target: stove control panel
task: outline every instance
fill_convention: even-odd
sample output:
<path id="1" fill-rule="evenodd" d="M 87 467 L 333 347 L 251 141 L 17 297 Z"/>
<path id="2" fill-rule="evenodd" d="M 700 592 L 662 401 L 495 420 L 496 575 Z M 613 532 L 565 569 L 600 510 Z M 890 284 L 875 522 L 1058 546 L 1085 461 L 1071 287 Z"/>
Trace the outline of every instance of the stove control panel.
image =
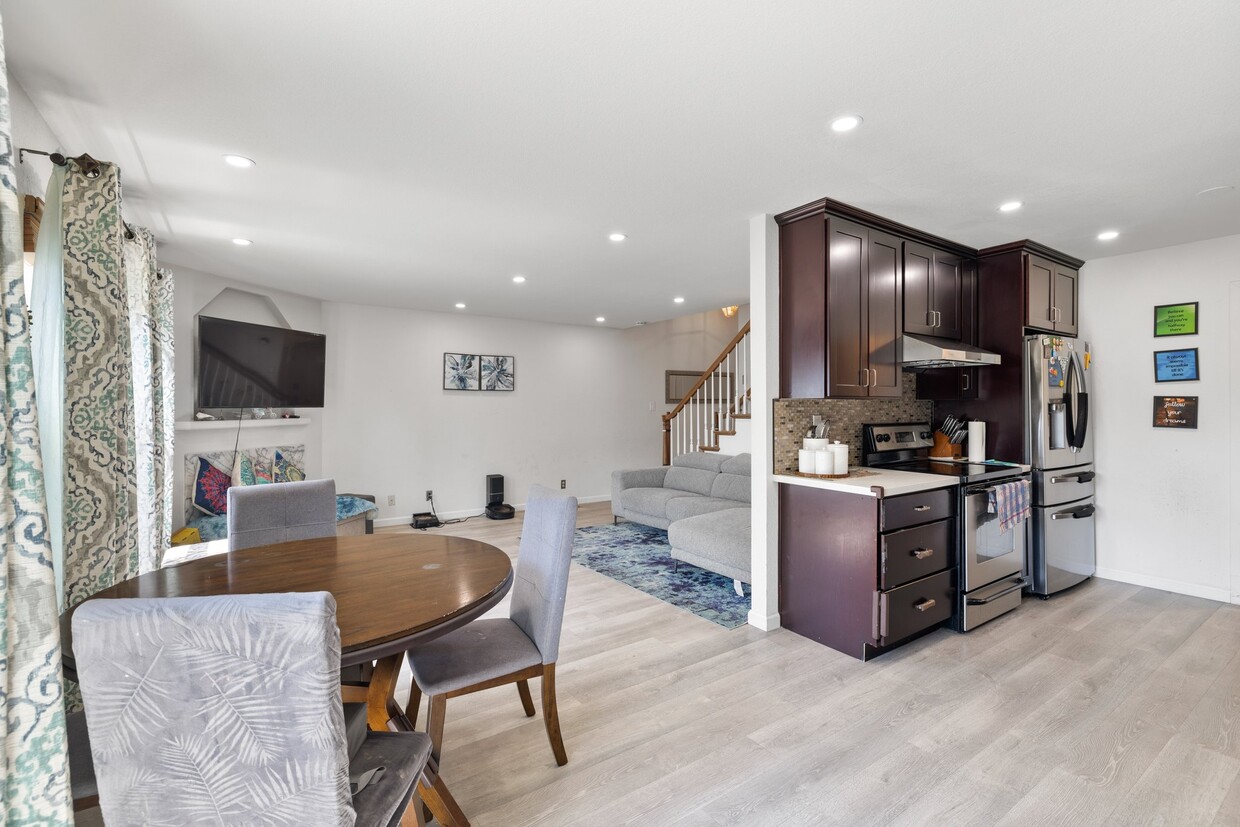
<path id="1" fill-rule="evenodd" d="M 868 437 L 873 440 L 873 450 L 878 451 L 889 451 L 928 448 L 933 445 L 933 432 L 928 423 L 904 423 L 900 424 L 866 425 L 865 429 Z"/>

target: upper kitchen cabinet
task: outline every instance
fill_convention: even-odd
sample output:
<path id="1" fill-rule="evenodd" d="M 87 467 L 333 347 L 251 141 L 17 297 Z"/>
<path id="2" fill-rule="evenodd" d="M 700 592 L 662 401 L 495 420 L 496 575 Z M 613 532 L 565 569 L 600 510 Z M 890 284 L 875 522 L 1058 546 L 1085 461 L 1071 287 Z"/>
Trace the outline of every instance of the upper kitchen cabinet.
<path id="1" fill-rule="evenodd" d="M 900 357 L 900 326 L 901 240 L 894 236 L 821 211 L 783 224 L 780 231 L 781 396 L 786 398 L 865 397 L 899 397 L 901 392 Z"/>
<path id="2" fill-rule="evenodd" d="M 1077 286 L 1079 265 L 1072 266 L 1026 250 L 1021 252 L 1025 271 L 1025 326 L 1043 331 L 1061 333 L 1067 336 L 1076 336 L 1078 331 L 1077 312 Z"/>
<path id="3" fill-rule="evenodd" d="M 904 246 L 903 326 L 905 333 L 927 335 L 958 341 L 964 337 L 963 291 L 965 258 L 960 255 L 909 241 Z"/>

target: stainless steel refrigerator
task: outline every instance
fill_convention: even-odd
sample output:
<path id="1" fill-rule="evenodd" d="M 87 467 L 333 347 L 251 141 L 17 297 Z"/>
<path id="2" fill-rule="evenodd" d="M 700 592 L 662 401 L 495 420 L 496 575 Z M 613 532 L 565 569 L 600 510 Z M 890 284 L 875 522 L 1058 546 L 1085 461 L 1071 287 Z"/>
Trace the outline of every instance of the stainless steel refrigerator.
<path id="1" fill-rule="evenodd" d="M 1045 597 L 1088 579 L 1096 570 L 1093 432 L 1094 421 L 1090 411 L 1091 359 L 1088 343 L 1074 338 L 1040 334 L 1025 337 L 1025 359 L 1024 366 L 1026 415 L 1025 428 L 1026 456 L 1033 469 L 1033 497 L 1032 540 L 1027 554 L 1025 574 L 1030 592 Z"/>

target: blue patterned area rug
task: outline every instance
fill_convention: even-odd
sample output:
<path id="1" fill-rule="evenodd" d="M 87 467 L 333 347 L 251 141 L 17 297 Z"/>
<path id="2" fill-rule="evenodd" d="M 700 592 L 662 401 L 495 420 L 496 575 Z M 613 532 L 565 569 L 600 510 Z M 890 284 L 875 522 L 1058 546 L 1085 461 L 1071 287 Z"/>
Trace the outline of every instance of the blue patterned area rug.
<path id="1" fill-rule="evenodd" d="M 666 531 L 634 523 L 577 528 L 572 557 L 579 564 L 729 629 L 745 624 L 750 606 L 748 586 L 745 598 L 736 595 L 731 579 L 683 562 L 676 566 L 671 555 Z"/>

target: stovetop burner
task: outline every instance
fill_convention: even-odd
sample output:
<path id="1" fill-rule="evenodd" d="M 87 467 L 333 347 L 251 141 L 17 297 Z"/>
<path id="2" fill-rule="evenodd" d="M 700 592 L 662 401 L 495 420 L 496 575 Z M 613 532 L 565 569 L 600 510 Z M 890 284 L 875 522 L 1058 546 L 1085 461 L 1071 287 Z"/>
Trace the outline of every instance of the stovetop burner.
<path id="1" fill-rule="evenodd" d="M 862 426 L 863 444 L 862 459 L 865 466 L 952 477 L 963 483 L 969 483 L 1015 476 L 1027 473 L 1029 468 L 1017 464 L 991 460 L 980 463 L 950 459 L 935 460 L 929 457 L 929 450 L 933 443 L 933 429 L 928 423 L 894 423 L 890 424 L 869 424 Z"/>

